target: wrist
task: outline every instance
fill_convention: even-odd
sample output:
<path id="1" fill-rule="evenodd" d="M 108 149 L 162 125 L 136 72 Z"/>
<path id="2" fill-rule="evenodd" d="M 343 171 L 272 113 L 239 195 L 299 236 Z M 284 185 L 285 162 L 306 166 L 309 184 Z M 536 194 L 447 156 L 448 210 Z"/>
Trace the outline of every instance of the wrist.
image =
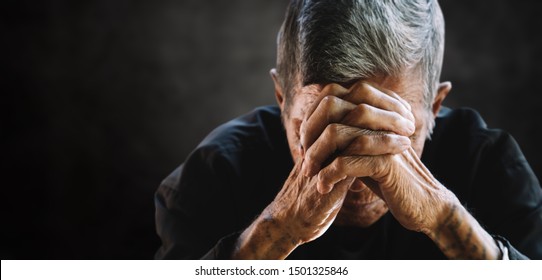
<path id="1" fill-rule="evenodd" d="M 457 198 L 454 194 L 449 191 L 450 190 L 445 189 L 445 193 L 440 201 L 440 205 L 437 207 L 435 207 L 436 210 L 432 219 L 431 220 L 433 221 L 424 232 L 424 233 L 430 237 L 434 236 L 442 232 L 443 229 L 449 227 L 451 223 L 462 210 L 466 211 Z"/>
<path id="2" fill-rule="evenodd" d="M 458 201 L 449 205 L 444 213 L 447 213 L 438 220 L 441 221 L 435 229 L 427 234 L 448 258 L 453 259 L 497 259 L 500 254 L 500 250 L 493 239 L 480 225 Z"/>
<path id="3" fill-rule="evenodd" d="M 234 259 L 284 259 L 296 248 L 301 244 L 300 240 L 292 236 L 287 229 L 286 223 L 264 211 L 240 236 L 237 241 L 232 257 Z"/>

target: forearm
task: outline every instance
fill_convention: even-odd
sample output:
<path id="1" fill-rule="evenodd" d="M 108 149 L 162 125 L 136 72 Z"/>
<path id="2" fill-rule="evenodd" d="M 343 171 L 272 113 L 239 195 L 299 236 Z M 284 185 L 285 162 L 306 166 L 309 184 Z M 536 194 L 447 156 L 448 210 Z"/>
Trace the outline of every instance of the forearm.
<path id="1" fill-rule="evenodd" d="M 232 259 L 285 259 L 299 244 L 299 242 L 290 236 L 287 232 L 282 229 L 277 220 L 267 215 L 264 213 L 259 217 L 242 233 L 238 239 L 232 255 Z"/>
<path id="2" fill-rule="evenodd" d="M 501 253 L 497 245 L 494 240 L 468 212 L 462 205 L 457 202 L 449 207 L 449 211 L 443 215 L 442 223 L 433 232 L 428 234 L 429 236 L 449 259 L 500 259 Z"/>

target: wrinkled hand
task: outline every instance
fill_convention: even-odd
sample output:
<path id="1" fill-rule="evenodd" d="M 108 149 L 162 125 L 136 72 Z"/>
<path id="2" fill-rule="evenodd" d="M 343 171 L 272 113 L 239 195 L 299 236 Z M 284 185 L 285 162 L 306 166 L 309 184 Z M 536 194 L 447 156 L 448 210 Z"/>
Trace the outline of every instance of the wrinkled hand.
<path id="1" fill-rule="evenodd" d="M 239 236 L 231 257 L 239 259 L 281 259 L 287 257 L 298 245 L 314 240 L 323 234 L 335 219 L 351 186 L 360 185 L 361 180 L 383 199 L 396 219 L 406 228 L 426 233 L 449 258 L 498 258 L 498 250 L 492 238 L 459 203 L 456 197 L 436 180 L 422 163 L 412 148 L 408 137 L 415 132 L 414 119 L 409 104 L 391 91 L 376 88 L 360 81 L 349 89 L 333 84 L 326 86 L 320 93 L 319 98 L 301 125 L 300 139 L 305 158 L 297 161 L 288 179 L 275 199 L 249 227 Z"/>
<path id="2" fill-rule="evenodd" d="M 361 178 L 370 188 L 384 200 L 394 217 L 407 229 L 422 232 L 432 239 L 435 243 L 448 258 L 455 259 L 494 259 L 501 258 L 500 251 L 493 239 L 468 212 L 461 204 L 455 195 L 436 180 L 420 160 L 412 147 L 399 154 L 375 156 L 340 156 L 318 173 L 318 184 L 324 193 L 332 189 L 335 183 L 355 177 Z"/>
<path id="3" fill-rule="evenodd" d="M 365 82 L 358 82 L 348 89 L 336 84 L 329 84 L 318 93 L 319 98 L 309 110 L 301 126 L 301 142 L 306 151 L 303 171 L 306 176 L 316 175 L 320 169 L 328 164 L 338 156 L 373 156 L 397 154 L 412 146 L 408 136 L 413 134 L 415 129 L 414 120 L 410 105 L 395 93 L 386 89 L 378 88 Z M 388 209 L 386 204 L 365 185 L 359 178 L 352 184 L 346 200 L 338 216 L 338 222 L 353 225 L 368 226 L 380 218 Z M 317 187 L 319 192 L 324 193 L 328 191 L 319 183 Z"/>
<path id="4" fill-rule="evenodd" d="M 285 235 L 289 237 L 291 241 L 297 245 L 309 242 L 319 237 L 327 230 L 334 220 L 341 207 L 347 191 L 354 179 L 342 180 L 336 184 L 332 190 L 325 194 L 319 193 L 316 188 L 317 177 L 308 178 L 300 173 L 301 169 L 301 160 L 294 167 L 283 187 L 274 200 L 263 212 L 262 217 L 273 221 L 281 226 Z"/>
<path id="5" fill-rule="evenodd" d="M 295 165 L 289 177 L 272 203 L 268 205 L 257 219 L 239 236 L 231 257 L 235 259 L 285 259 L 298 245 L 314 240 L 324 233 L 336 217 L 340 209 L 350 184 L 354 180 L 343 180 L 337 183 L 331 191 L 323 195 L 316 190 L 317 177 L 308 178 L 300 174 L 301 164 L 301 159 Z"/>
<path id="6" fill-rule="evenodd" d="M 357 83 L 350 90 L 336 84 L 327 85 L 319 94 L 319 98 L 306 116 L 301 128 L 300 141 L 306 152 L 304 159 L 297 161 L 289 177 L 274 200 L 250 226 L 239 237 L 232 258 L 247 259 L 276 259 L 285 258 L 299 245 L 313 240 L 321 236 L 334 221 L 342 205 L 349 188 L 354 185 L 355 176 L 333 182 L 333 187 L 324 192 L 317 188 L 318 176 L 305 176 L 312 173 L 316 174 L 328 159 L 334 158 L 335 154 L 346 151 L 353 155 L 369 155 L 394 154 L 403 151 L 411 145 L 408 136 L 414 132 L 414 118 L 407 103 L 391 92 L 385 93 L 365 83 Z M 387 133 L 375 133 L 371 130 L 390 131 Z"/>
<path id="7" fill-rule="evenodd" d="M 305 150 L 303 172 L 306 176 L 313 176 L 330 160 L 338 154 L 345 155 L 373 156 L 399 153 L 410 147 L 411 143 L 408 137 L 415 132 L 414 118 L 409 104 L 392 91 L 380 90 L 366 83 L 358 82 L 348 89 L 336 84 L 329 84 L 321 91 L 319 101 L 309 110 L 306 118 L 301 127 L 301 144 Z"/>
<path id="8" fill-rule="evenodd" d="M 427 234 L 448 258 L 495 259 L 499 257 L 499 250 L 493 239 L 462 206 L 456 196 L 436 180 L 422 162 L 411 146 L 404 138 L 414 132 L 414 120 L 408 104 L 394 93 L 383 89 L 377 89 L 363 83 L 358 83 L 348 90 L 336 85 L 327 86 L 323 91 L 325 96 L 311 110 L 301 129 L 301 142 L 306 152 L 303 173 L 308 176 L 318 175 L 317 190 L 324 194 L 330 192 L 340 183 L 345 181 L 349 182 L 354 178 L 361 180 L 376 194 L 382 198 L 393 215 L 405 228 Z M 361 185 L 357 182 L 351 185 Z"/>
<path id="9" fill-rule="evenodd" d="M 353 178 L 360 178 L 375 193 L 383 199 L 392 213 L 402 225 L 409 229 L 419 231 L 428 231 L 436 227 L 436 220 L 447 204 L 454 196 L 434 178 L 420 160 L 412 148 L 408 137 L 414 133 L 415 125 L 410 105 L 396 94 L 386 89 L 378 89 L 363 82 L 357 82 L 350 90 L 333 84 L 327 86 L 322 90 L 320 102 L 313 106 L 301 127 L 301 142 L 306 151 L 303 171 L 308 177 L 318 174 L 317 190 L 322 193 L 328 193 L 336 183 Z"/>
<path id="10" fill-rule="evenodd" d="M 348 177 L 360 177 L 377 194 L 383 199 L 394 216 L 405 228 L 416 231 L 423 232 L 427 234 L 431 233 L 438 227 L 439 221 L 449 208 L 457 202 L 456 197 L 436 180 L 420 160 L 412 148 L 410 148 L 400 154 L 371 157 L 367 156 L 344 156 L 338 157 L 329 165 L 320 171 L 318 175 L 320 188 L 326 192 L 332 189 L 335 184 Z"/>
<path id="11" fill-rule="evenodd" d="M 378 89 L 363 82 L 357 82 L 350 90 L 333 84 L 327 86 L 322 90 L 321 99 L 310 111 L 301 128 L 301 143 L 306 150 L 303 170 L 305 175 L 312 176 L 318 173 L 317 189 L 322 193 L 326 193 L 333 189 L 334 184 L 346 179 L 359 178 L 384 200 L 392 213 L 401 224 L 409 229 L 419 231 L 429 231 L 436 226 L 436 220 L 454 196 L 434 178 L 421 162 L 411 147 L 411 143 L 408 137 L 414 133 L 415 127 L 410 105 L 396 94 L 386 89 Z"/>

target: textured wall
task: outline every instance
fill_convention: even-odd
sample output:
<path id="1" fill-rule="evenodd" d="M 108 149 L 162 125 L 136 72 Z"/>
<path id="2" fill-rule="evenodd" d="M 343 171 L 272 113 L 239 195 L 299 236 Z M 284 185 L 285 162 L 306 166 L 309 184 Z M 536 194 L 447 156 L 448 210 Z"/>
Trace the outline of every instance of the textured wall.
<path id="1" fill-rule="evenodd" d="M 267 71 L 275 64 L 275 37 L 284 13 L 285 1 L 259 0 L 212 1 L 193 0 L 181 1 L 121 1 L 6 0 L 1 3 L 0 17 L 3 42 L 2 75 L 0 79 L 2 102 L 2 217 L 3 221 L 1 258 L 150 258 L 159 244 L 154 232 L 152 195 L 159 182 L 174 169 L 213 127 L 258 105 L 274 103 L 272 83 Z M 538 115 L 542 109 L 539 84 L 542 42 L 540 28 L 542 21 L 529 1 L 499 0 L 495 1 L 447 0 L 441 2 L 447 22 L 447 49 L 443 78 L 453 81 L 454 89 L 446 104 L 453 107 L 465 105 L 479 109 L 491 127 L 504 127 L 515 136 L 538 174 L 542 174 L 540 123 Z"/>

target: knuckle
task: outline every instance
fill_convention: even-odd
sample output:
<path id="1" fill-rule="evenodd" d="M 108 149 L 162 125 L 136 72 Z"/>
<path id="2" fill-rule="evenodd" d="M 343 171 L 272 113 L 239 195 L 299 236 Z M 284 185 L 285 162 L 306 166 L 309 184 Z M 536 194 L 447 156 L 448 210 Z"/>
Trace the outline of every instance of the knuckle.
<path id="1" fill-rule="evenodd" d="M 370 87 L 366 82 L 362 82 L 357 84 L 356 89 L 359 92 L 363 92 L 368 93 L 366 92 L 370 91 Z"/>
<path id="2" fill-rule="evenodd" d="M 306 156 L 306 163 L 308 164 L 312 164 L 316 159 L 316 155 L 314 151 L 314 149 L 309 149 L 309 150 L 306 155 L 305 158 Z"/>
<path id="3" fill-rule="evenodd" d="M 325 86 L 322 91 L 328 94 L 332 94 L 338 92 L 336 91 L 340 91 L 345 88 L 336 83 L 330 83 Z"/>
<path id="4" fill-rule="evenodd" d="M 355 144 L 356 150 L 360 151 L 364 151 L 367 146 L 368 146 L 369 142 L 368 136 L 364 135 L 359 135 L 361 136 L 357 136 L 355 140 Z"/>
<path id="5" fill-rule="evenodd" d="M 332 92 L 336 92 L 343 91 L 345 88 L 340 85 L 341 84 L 336 83 L 332 83 L 331 85 L 330 83 L 330 90 L 331 88 Z"/>
<path id="6" fill-rule="evenodd" d="M 327 111 L 334 107 L 337 103 L 336 97 L 328 95 L 329 96 L 325 96 L 322 100 L 321 103 L 326 110 Z"/>
<path id="7" fill-rule="evenodd" d="M 365 97 L 374 96 L 375 92 L 376 89 L 372 86 L 367 83 L 362 83 L 360 93 L 364 95 Z"/>
<path id="8" fill-rule="evenodd" d="M 381 135 L 381 139 L 380 140 L 383 145 L 390 145 L 394 143 L 394 137 L 388 134 L 383 134 L 385 135 Z"/>
<path id="9" fill-rule="evenodd" d="M 356 107 L 356 111 L 357 117 L 361 118 L 365 116 L 367 116 L 366 115 L 370 109 L 369 110 L 369 105 L 365 104 L 360 104 Z"/>

